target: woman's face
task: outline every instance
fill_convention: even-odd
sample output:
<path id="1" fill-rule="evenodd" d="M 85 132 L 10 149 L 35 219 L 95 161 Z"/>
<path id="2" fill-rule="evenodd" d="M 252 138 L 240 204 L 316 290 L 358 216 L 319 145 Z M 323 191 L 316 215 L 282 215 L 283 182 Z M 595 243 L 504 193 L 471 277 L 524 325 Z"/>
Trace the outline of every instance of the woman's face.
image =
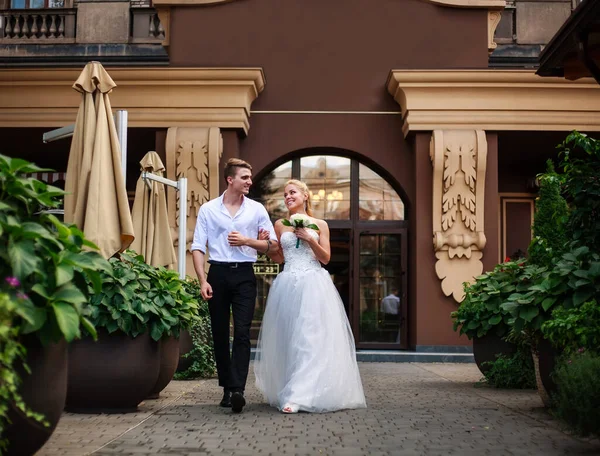
<path id="1" fill-rule="evenodd" d="M 284 201 L 287 208 L 291 212 L 303 211 L 305 206 L 305 202 L 307 198 L 303 191 L 293 184 L 290 184 L 285 187 L 284 192 Z"/>

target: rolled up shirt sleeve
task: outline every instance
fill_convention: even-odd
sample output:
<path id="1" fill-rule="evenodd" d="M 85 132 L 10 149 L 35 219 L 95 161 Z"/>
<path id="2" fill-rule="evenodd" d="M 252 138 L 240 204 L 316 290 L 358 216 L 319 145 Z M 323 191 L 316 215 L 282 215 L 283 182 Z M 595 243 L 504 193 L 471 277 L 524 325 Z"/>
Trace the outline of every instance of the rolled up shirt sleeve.
<path id="1" fill-rule="evenodd" d="M 206 248 L 208 237 L 208 230 L 207 225 L 206 214 L 203 205 L 199 211 L 195 228 L 193 239 L 191 246 L 191 251 L 198 250 L 205 254 L 206 252 Z"/>

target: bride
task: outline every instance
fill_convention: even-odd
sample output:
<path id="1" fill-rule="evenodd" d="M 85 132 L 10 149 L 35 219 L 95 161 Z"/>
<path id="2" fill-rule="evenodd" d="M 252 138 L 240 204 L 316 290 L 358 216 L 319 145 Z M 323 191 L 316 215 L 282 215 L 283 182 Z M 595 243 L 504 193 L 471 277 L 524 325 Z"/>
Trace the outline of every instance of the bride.
<path id="1" fill-rule="evenodd" d="M 310 222 L 317 225 L 318 230 L 307 228 L 293 228 L 278 220 L 274 227 L 283 252 L 279 260 L 285 261 L 284 270 L 277 276 L 270 290 L 259 336 L 254 367 L 257 386 L 271 406 L 276 407 L 284 413 L 311 412 L 328 412 L 342 409 L 365 408 L 366 402 L 356 360 L 354 340 L 342 302 L 329 274 L 321 265 L 330 262 L 329 228 L 325 221 L 311 218 Z M 299 214 L 312 215 L 308 188 L 304 182 L 290 179 L 285 186 L 284 199 L 290 215 Z"/>

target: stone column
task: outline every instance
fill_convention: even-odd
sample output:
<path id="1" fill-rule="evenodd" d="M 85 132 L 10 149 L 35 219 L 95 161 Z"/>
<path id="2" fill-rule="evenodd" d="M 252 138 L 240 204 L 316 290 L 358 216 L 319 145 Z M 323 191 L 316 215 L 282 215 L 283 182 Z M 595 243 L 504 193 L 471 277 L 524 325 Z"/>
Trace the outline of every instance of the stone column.
<path id="1" fill-rule="evenodd" d="M 223 150 L 223 142 L 220 128 L 216 127 L 191 128 L 183 127 L 173 127 L 168 129 L 166 141 L 166 158 L 167 178 L 174 180 L 184 177 L 188 179 L 187 212 L 187 253 L 186 273 L 192 277 L 196 276 L 193 265 L 191 253 L 189 250 L 193 237 L 196 221 L 200 206 L 211 199 L 219 196 L 219 186 L 220 178 L 219 165 Z M 179 210 L 178 201 L 175 189 L 168 188 L 167 201 L 170 223 L 175 246 L 180 242 L 178 238 L 178 218 Z"/>

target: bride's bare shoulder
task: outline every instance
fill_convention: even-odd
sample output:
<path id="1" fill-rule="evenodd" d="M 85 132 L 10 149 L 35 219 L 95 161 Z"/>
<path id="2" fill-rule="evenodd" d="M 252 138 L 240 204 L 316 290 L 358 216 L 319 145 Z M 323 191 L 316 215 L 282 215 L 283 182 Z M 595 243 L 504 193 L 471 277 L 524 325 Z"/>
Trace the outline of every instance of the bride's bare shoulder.
<path id="1" fill-rule="evenodd" d="M 319 219 L 312 217 L 312 219 L 314 222 L 319 228 L 320 229 L 328 229 L 328 225 L 326 221 L 321 219 Z"/>

